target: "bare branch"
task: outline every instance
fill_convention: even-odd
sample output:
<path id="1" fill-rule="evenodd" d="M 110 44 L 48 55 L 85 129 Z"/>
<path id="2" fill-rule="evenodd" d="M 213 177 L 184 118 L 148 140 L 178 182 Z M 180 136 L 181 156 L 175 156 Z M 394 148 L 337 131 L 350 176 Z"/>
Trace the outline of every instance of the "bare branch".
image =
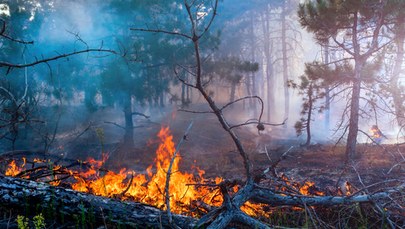
<path id="1" fill-rule="evenodd" d="M 34 41 L 26 41 L 18 39 L 16 39 L 6 34 L 5 33 L 6 27 L 6 23 L 4 19 L 0 18 L 0 20 L 2 23 L 2 27 L 0 31 L 0 37 L 6 38 L 7 39 L 13 42 L 19 43 L 22 44 L 34 44 Z"/>
<path id="2" fill-rule="evenodd" d="M 130 28 L 130 30 L 134 31 L 143 32 L 158 33 L 162 33 L 172 35 L 188 38 L 186 39 L 192 39 L 191 37 L 185 34 L 176 32 L 163 30 L 157 29 L 150 29 L 134 28 Z"/>
<path id="3" fill-rule="evenodd" d="M 201 114 L 212 114 L 215 112 L 211 111 L 198 111 L 192 110 L 182 109 L 178 109 L 178 111 L 190 113 Z"/>
<path id="4" fill-rule="evenodd" d="M 141 116 L 147 118 L 145 119 L 149 119 L 151 117 L 149 116 L 139 112 L 132 112 L 132 115 Z"/>
<path id="5" fill-rule="evenodd" d="M 59 55 L 47 58 L 43 58 L 30 63 L 19 64 L 6 62 L 4 61 L 0 61 L 0 68 L 2 67 L 15 68 L 20 68 L 31 67 L 39 64 L 46 63 L 56 60 L 79 54 L 93 52 L 104 52 L 113 54 L 117 54 L 117 52 L 113 50 L 107 49 L 83 49 L 85 50 L 76 51 L 69 53 L 63 54 L 59 54 Z"/>

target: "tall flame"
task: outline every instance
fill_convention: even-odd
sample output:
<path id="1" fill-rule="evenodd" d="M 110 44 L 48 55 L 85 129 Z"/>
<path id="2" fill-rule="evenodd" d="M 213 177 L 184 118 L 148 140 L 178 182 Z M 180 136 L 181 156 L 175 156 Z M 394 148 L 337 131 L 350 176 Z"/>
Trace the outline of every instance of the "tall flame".
<path id="1" fill-rule="evenodd" d="M 148 167 L 145 174 L 137 174 L 133 171 L 128 171 L 122 168 L 119 173 L 109 171 L 104 174 L 100 174 L 99 169 L 105 161 L 105 159 L 100 161 L 94 160 L 89 160 L 90 169 L 86 171 L 78 173 L 74 176 L 77 182 L 72 185 L 72 189 L 83 192 L 90 192 L 98 195 L 110 197 L 119 197 L 123 199 L 129 199 L 149 204 L 166 210 L 165 199 L 165 191 L 166 177 L 170 162 L 176 149 L 168 127 L 164 127 L 159 131 L 158 136 L 160 143 L 156 153 L 155 162 L 155 166 Z M 173 162 L 170 178 L 169 192 L 170 198 L 170 203 L 172 211 L 177 213 L 186 212 L 184 209 L 190 206 L 198 199 L 210 205 L 220 205 L 222 201 L 219 195 L 215 195 L 210 188 L 202 186 L 197 188 L 196 184 L 204 184 L 203 171 L 197 169 L 198 179 L 193 174 L 179 171 L 179 165 L 181 158 L 178 153 Z M 222 182 L 222 179 L 216 179 L 216 183 Z"/>

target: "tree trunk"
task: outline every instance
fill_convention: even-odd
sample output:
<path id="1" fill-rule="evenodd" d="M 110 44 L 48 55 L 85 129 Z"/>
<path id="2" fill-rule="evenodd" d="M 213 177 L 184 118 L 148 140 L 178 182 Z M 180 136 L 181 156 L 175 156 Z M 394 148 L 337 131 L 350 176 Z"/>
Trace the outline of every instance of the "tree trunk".
<path id="1" fill-rule="evenodd" d="M 288 64 L 287 49 L 286 22 L 286 6 L 287 8 L 286 1 L 288 0 L 284 0 L 283 3 L 283 7 L 281 15 L 281 20 L 282 26 L 281 30 L 282 40 L 282 54 L 283 74 L 284 94 L 284 103 L 285 108 L 284 113 L 285 117 L 289 117 L 289 105 L 290 99 L 288 87 L 288 82 L 289 78 L 288 73 Z M 287 127 L 287 123 L 283 126 Z M 288 122 L 288 119 L 285 121 Z"/>
<path id="2" fill-rule="evenodd" d="M 328 85 L 326 85 L 324 91 L 325 89 L 325 119 L 324 121 L 325 131 L 329 131 L 330 127 L 330 99 L 331 101 L 330 94 L 330 89 Z M 324 46 L 324 64 L 328 65 L 330 61 L 329 58 L 329 48 L 328 44 Z"/>
<path id="3" fill-rule="evenodd" d="M 235 100 L 236 87 L 236 83 L 233 83 L 232 81 L 231 85 L 230 98 L 230 102 L 236 101 Z M 232 108 L 232 105 L 231 106 Z"/>
<path id="4" fill-rule="evenodd" d="M 186 106 L 186 95 L 187 97 L 186 85 L 184 84 L 182 84 L 181 89 L 181 106 L 184 107 Z"/>
<path id="5" fill-rule="evenodd" d="M 251 59 L 252 63 L 255 63 L 255 58 L 256 54 L 255 49 L 256 51 L 255 42 L 255 35 L 254 26 L 255 28 L 254 20 L 254 16 L 252 12 L 250 19 L 250 41 Z M 257 95 L 257 89 L 255 73 L 252 71 L 249 82 L 251 79 L 252 85 L 252 94 L 250 95 Z M 251 108 L 254 112 L 254 117 L 257 117 L 257 109 L 256 102 L 251 100 L 250 99 Z"/>
<path id="6" fill-rule="evenodd" d="M 133 128 L 134 130 L 133 120 L 131 96 L 130 94 L 127 94 L 124 99 L 124 110 L 125 122 L 125 126 L 124 143 L 125 147 L 132 148 L 133 148 L 134 144 L 133 137 Z"/>
<path id="7" fill-rule="evenodd" d="M 356 147 L 358 130 L 359 114 L 359 108 L 361 85 L 361 71 L 363 64 L 356 63 L 355 70 L 355 79 L 353 82 L 350 109 L 349 131 L 348 134 L 346 148 L 346 159 L 347 161 L 352 160 L 356 153 Z"/>
<path id="8" fill-rule="evenodd" d="M 349 160 L 353 159 L 356 153 L 356 147 L 358 130 L 360 102 L 360 97 L 362 77 L 361 75 L 362 71 L 367 59 L 367 56 L 361 55 L 360 50 L 359 40 L 357 27 L 359 22 L 358 13 L 355 13 L 353 20 L 352 35 L 353 53 L 353 57 L 355 62 L 353 80 L 351 100 L 350 107 L 349 132 L 348 133 L 346 147 L 346 162 L 349 162 Z"/>
<path id="9" fill-rule="evenodd" d="M 313 89 L 312 82 L 309 86 L 308 91 L 308 112 L 307 116 L 306 125 L 307 139 L 305 145 L 305 146 L 309 146 L 311 142 L 311 123 L 313 107 Z"/>
<path id="10" fill-rule="evenodd" d="M 264 83 L 262 87 L 268 89 L 262 91 L 266 91 L 267 99 L 267 120 L 268 122 L 272 122 L 272 115 L 274 114 L 273 107 L 275 103 L 274 96 L 274 88 L 273 71 L 272 54 L 271 56 L 272 46 L 272 42 L 270 39 L 270 30 L 269 26 L 270 20 L 270 14 L 269 10 L 266 10 L 265 15 L 265 16 L 262 21 L 262 27 L 264 39 L 264 48 L 265 66 L 266 86 Z"/>
<path id="11" fill-rule="evenodd" d="M 404 60 L 404 52 L 405 30 L 405 14 L 402 10 L 400 15 L 398 17 L 398 21 L 396 25 L 396 37 L 395 42 L 397 49 L 396 54 L 396 58 L 392 74 L 390 83 L 391 93 L 392 94 L 396 117 L 399 127 L 404 127 L 405 123 L 405 109 L 403 104 L 404 100 L 401 95 L 402 92 L 399 86 L 399 81 L 402 69 L 402 65 Z"/>

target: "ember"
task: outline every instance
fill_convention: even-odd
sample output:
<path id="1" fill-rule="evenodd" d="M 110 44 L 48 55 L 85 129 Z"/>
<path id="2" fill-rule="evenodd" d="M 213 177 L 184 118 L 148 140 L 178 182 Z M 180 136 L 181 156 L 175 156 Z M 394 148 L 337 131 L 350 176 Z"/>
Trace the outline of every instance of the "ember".
<path id="1" fill-rule="evenodd" d="M 376 144 L 380 144 L 382 142 L 383 138 L 385 138 L 387 137 L 383 135 L 381 131 L 378 127 L 377 125 L 373 125 L 370 130 L 372 134 L 371 136 L 373 140 Z"/>

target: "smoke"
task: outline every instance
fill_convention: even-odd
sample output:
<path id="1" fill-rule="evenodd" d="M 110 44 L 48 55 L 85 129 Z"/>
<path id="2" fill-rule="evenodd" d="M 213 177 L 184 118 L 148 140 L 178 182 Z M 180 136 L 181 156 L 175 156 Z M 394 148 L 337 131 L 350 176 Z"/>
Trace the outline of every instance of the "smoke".
<path id="1" fill-rule="evenodd" d="M 103 4 L 99 2 L 96 5 L 94 1 L 59 1 L 55 6 L 53 11 L 45 17 L 41 26 L 38 38 L 38 42 L 41 44 L 62 44 L 66 46 L 77 45 L 83 46 L 100 45 L 101 41 L 110 38 L 114 33 L 113 27 L 114 25 L 111 14 L 110 14 L 105 10 L 103 10 Z"/>

